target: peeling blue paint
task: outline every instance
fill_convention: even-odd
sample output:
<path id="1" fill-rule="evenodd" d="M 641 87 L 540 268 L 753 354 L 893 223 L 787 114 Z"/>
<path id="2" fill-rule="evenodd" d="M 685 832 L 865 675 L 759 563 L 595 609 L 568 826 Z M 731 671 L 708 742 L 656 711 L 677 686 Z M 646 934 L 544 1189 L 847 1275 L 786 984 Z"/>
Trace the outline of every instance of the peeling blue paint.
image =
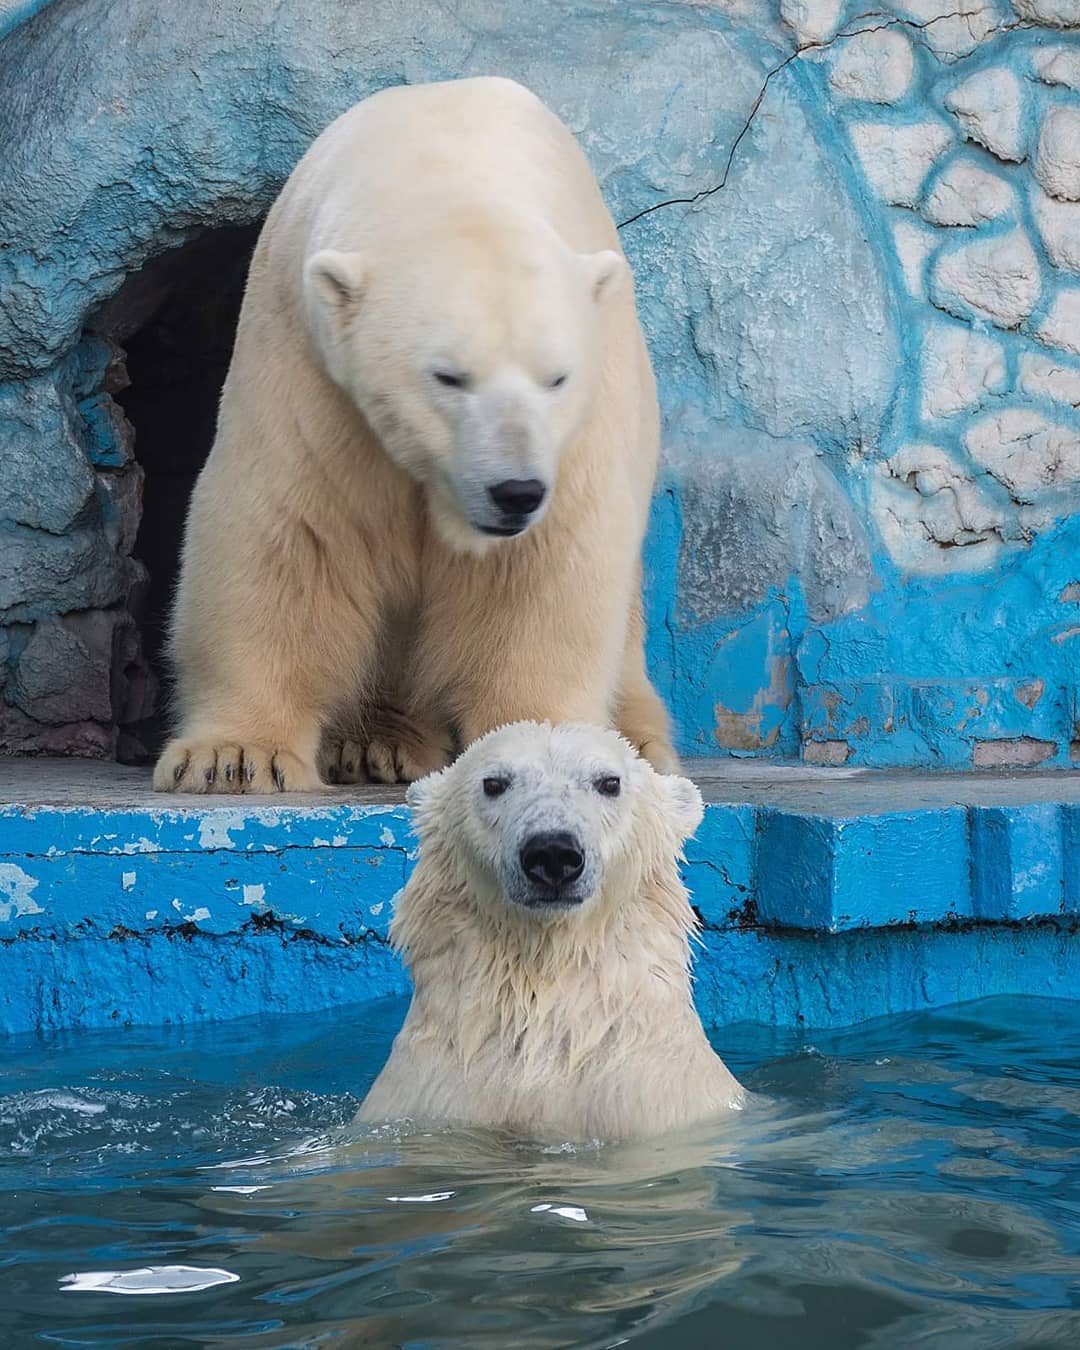
<path id="1" fill-rule="evenodd" d="M 106 809 L 0 807 L 0 1031 L 118 1022 L 167 1022 L 313 1008 L 400 992 L 406 978 L 386 943 L 394 900 L 416 857 L 409 816 L 404 805 L 202 805 L 192 810 L 158 810 L 155 806 Z M 836 1025 L 906 1008 L 997 992 L 1080 993 L 1080 896 L 1076 843 L 1080 835 L 1080 783 L 1066 800 L 964 805 L 942 799 L 895 808 L 896 789 L 875 806 L 855 777 L 845 795 L 824 784 L 816 806 L 775 786 L 760 799 L 713 800 L 688 850 L 685 875 L 705 928 L 697 975 L 703 1007 L 717 1022 L 748 1015 L 785 1024 Z M 863 970 L 856 987 L 838 993 L 848 963 L 868 962 L 885 983 Z M 956 795 L 978 800 L 977 781 L 960 778 Z M 948 961 L 940 970 L 918 967 L 937 953 Z"/>

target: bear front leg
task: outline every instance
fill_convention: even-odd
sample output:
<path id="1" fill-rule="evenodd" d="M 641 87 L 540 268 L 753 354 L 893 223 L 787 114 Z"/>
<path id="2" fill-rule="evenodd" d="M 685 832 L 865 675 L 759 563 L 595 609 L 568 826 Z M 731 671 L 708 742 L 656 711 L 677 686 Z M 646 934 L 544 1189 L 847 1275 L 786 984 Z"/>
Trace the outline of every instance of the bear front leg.
<path id="1" fill-rule="evenodd" d="M 356 558 L 347 579 L 315 565 L 314 546 L 299 533 L 280 539 L 274 555 L 251 548 L 245 557 L 230 549 L 223 567 L 210 549 L 189 548 L 179 591 L 172 644 L 177 673 L 178 731 L 160 755 L 152 780 L 157 791 L 186 793 L 261 793 L 314 791 L 324 786 L 316 764 L 323 725 L 346 691 L 360 689 L 373 672 L 377 629 L 374 589 Z M 200 544 L 197 520 L 192 542 Z"/>
<path id="2" fill-rule="evenodd" d="M 244 660 L 244 654 L 226 644 L 227 654 L 219 652 L 208 662 L 201 643 L 179 644 L 178 672 L 182 713 L 177 736 L 166 745 L 155 767 L 153 782 L 155 790 L 184 793 L 266 793 L 316 790 L 323 785 L 315 763 L 320 731 L 316 691 L 303 671 L 288 660 L 293 645 L 288 641 L 265 666 Z"/>
<path id="3" fill-rule="evenodd" d="M 640 575 L 639 571 L 638 592 L 633 601 L 629 618 L 617 708 L 616 722 L 619 731 L 659 773 L 678 773 L 679 758 L 672 744 L 668 712 L 647 675 L 644 650 L 645 629 L 640 590 Z"/>

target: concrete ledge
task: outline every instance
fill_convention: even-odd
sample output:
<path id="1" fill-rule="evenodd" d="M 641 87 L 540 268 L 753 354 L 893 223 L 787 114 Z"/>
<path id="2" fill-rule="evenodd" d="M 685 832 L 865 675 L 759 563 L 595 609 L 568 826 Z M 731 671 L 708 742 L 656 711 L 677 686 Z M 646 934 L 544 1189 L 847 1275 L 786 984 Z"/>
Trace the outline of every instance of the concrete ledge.
<path id="1" fill-rule="evenodd" d="M 383 788 L 339 789 L 308 797 L 167 798 L 149 792 L 146 773 L 89 762 L 0 760 L 0 1031 L 237 1016 L 268 1010 L 304 1010 L 403 991 L 406 981 L 385 940 L 393 901 L 411 867 L 413 841 L 401 791 Z M 705 821 L 687 850 L 687 878 L 707 930 L 698 969 L 698 1000 L 707 1019 L 839 1025 L 890 1012 L 1008 991 L 1080 996 L 1080 773 L 936 775 L 774 765 L 728 759 L 691 765 L 708 803 Z"/>

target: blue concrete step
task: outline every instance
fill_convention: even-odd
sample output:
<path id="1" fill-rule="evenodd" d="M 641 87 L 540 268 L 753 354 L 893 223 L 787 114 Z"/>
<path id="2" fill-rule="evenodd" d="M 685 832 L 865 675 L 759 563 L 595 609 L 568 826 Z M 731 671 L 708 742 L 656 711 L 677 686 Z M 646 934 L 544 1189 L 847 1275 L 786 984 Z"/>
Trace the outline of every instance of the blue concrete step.
<path id="1" fill-rule="evenodd" d="M 0 760 L 0 1031 L 186 1020 L 316 1008 L 403 991 L 406 979 L 385 940 L 394 896 L 409 875 L 414 843 L 401 791 L 384 788 L 338 789 L 307 797 L 171 799 L 150 793 L 145 772 L 86 762 Z M 697 978 L 698 1001 L 706 1020 L 842 1025 L 886 1013 L 1004 992 L 1080 995 L 1080 773 L 1065 771 L 1012 774 L 929 774 L 703 760 L 689 766 L 708 803 L 704 824 L 688 847 L 686 876 L 706 929 Z"/>

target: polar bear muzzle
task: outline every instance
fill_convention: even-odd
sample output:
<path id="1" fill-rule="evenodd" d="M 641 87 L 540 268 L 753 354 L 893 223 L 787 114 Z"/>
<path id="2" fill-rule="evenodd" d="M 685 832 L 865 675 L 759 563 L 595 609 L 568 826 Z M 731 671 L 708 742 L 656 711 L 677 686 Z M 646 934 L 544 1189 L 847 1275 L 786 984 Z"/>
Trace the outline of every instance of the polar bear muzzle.
<path id="1" fill-rule="evenodd" d="M 542 504 L 547 494 L 547 487 L 541 480 L 534 478 L 524 479 L 509 479 L 487 487 L 487 494 L 500 514 L 499 522 L 481 526 L 482 532 L 491 535 L 509 537 L 519 534 L 528 526 L 530 519 Z"/>
<path id="2" fill-rule="evenodd" d="M 520 868 L 529 886 L 520 902 L 530 908 L 545 906 L 569 907 L 580 904 L 586 898 L 577 887 L 585 870 L 586 858 L 584 847 L 575 835 L 567 831 L 538 832 L 525 839 L 519 853 Z"/>

